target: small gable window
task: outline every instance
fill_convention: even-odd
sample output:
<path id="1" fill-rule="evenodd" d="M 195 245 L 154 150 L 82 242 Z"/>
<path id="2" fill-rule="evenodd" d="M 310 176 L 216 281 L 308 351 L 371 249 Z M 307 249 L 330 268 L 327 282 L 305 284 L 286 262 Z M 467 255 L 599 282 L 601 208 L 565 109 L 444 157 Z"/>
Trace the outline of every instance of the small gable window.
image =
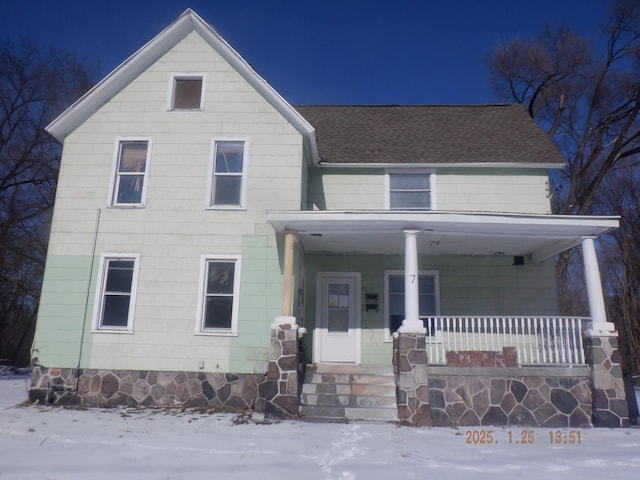
<path id="1" fill-rule="evenodd" d="M 176 75 L 172 76 L 170 110 L 202 110 L 204 103 L 203 93 L 204 79 L 204 75 Z"/>

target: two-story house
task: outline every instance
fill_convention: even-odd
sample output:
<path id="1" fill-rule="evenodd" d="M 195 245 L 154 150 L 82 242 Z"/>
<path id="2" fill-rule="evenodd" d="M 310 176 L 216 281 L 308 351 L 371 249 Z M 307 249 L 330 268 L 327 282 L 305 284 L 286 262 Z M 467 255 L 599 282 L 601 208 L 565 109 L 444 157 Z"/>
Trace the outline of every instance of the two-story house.
<path id="1" fill-rule="evenodd" d="M 427 404 L 433 424 L 504 423 L 543 424 L 554 415 L 566 424 L 591 424 L 591 391 L 585 392 L 591 370 L 582 347 L 582 321 L 559 316 L 554 256 L 580 244 L 583 249 L 594 332 L 613 330 L 606 320 L 593 239 L 617 226 L 617 218 L 551 215 L 548 170 L 563 167 L 564 159 L 519 105 L 440 106 L 292 106 L 246 63 L 237 52 L 195 13 L 189 9 L 47 126 L 47 131 L 64 144 L 35 341 L 32 398 L 62 403 L 209 406 L 263 410 L 273 414 L 392 420 L 408 418 L 405 409 Z M 403 396 L 401 335 L 418 336 L 419 354 L 431 381 L 428 396 L 418 393 L 413 406 Z M 456 372 L 477 376 L 483 360 L 503 389 L 483 380 L 471 388 Z M 555 391 L 574 406 L 565 410 L 552 398 Z M 527 381 L 523 364 L 536 367 L 535 381 Z M 516 382 L 528 390 L 514 394 Z M 530 416 L 514 414 L 521 407 Z"/>

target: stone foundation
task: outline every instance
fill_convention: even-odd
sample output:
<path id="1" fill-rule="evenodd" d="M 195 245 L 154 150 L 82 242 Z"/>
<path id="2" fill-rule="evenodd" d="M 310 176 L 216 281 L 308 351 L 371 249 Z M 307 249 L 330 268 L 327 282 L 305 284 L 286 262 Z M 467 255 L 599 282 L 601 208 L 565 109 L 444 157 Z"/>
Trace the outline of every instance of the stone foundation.
<path id="1" fill-rule="evenodd" d="M 495 368 L 472 367 L 464 369 L 459 367 L 429 367 L 429 401 L 433 426 L 494 426 L 567 427 L 581 428 L 591 426 L 591 396 L 589 367 L 547 367 Z"/>
<path id="2" fill-rule="evenodd" d="M 265 413 L 266 418 L 284 419 L 297 417 L 299 408 L 299 351 L 298 330 L 284 325 L 279 328 L 272 328 L 268 368 L 265 380 L 259 386 L 258 408 Z"/>
<path id="3" fill-rule="evenodd" d="M 403 423 L 414 426 L 432 426 L 429 397 L 425 335 L 421 334 L 400 333 L 394 339 L 393 356 L 394 370 L 396 378 L 396 392 L 399 420 Z"/>
<path id="4" fill-rule="evenodd" d="M 620 361 L 616 336 L 600 336 L 596 337 L 584 337 L 585 356 L 587 363 L 592 366 L 591 385 L 593 392 L 593 424 L 597 427 L 626 427 L 630 426 L 628 406 L 625 395 L 625 390 Z"/>
<path id="5" fill-rule="evenodd" d="M 76 377 L 76 369 L 35 367 L 33 371 L 29 397 L 32 402 L 48 403 L 66 405 L 80 405 L 110 407 L 123 405 L 130 406 L 151 406 L 197 408 L 219 408 L 237 411 L 253 409 L 256 405 L 259 385 L 264 379 L 264 375 L 193 372 L 169 372 L 153 371 L 81 369 L 76 391 L 75 385 Z"/>

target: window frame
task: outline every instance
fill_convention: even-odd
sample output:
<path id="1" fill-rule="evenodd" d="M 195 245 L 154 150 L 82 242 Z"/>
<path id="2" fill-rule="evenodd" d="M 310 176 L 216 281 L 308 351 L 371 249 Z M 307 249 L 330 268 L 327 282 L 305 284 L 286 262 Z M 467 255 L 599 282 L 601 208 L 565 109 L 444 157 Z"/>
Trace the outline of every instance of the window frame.
<path id="1" fill-rule="evenodd" d="M 113 253 L 109 252 L 100 254 L 100 262 L 98 272 L 94 301 L 93 316 L 91 333 L 105 333 L 132 334 L 134 321 L 138 287 L 140 257 L 140 253 Z M 127 325 L 122 327 L 118 326 L 103 325 L 103 316 L 106 284 L 109 264 L 113 260 L 117 261 L 128 260 L 133 260 L 134 264 L 132 273 L 131 290 L 129 294 L 129 304 L 127 321 Z"/>
<path id="2" fill-rule="evenodd" d="M 385 209 L 392 211 L 407 211 L 400 209 L 391 209 L 391 176 L 399 174 L 412 175 L 429 175 L 430 208 L 421 208 L 409 209 L 409 211 L 433 211 L 437 209 L 436 202 L 436 173 L 435 169 L 417 168 L 392 169 L 394 168 L 385 170 Z"/>
<path id="3" fill-rule="evenodd" d="M 121 136 L 115 138 L 114 152 L 112 165 L 112 169 L 109 187 L 107 205 L 112 208 L 146 208 L 150 166 L 152 153 L 152 138 L 141 136 Z M 121 151 L 122 144 L 129 142 L 147 142 L 147 149 L 145 163 L 145 170 L 143 176 L 143 182 L 140 203 L 119 203 L 117 199 L 119 187 L 119 179 L 120 175 L 119 170 Z"/>
<path id="4" fill-rule="evenodd" d="M 247 166 L 249 161 L 250 137 L 228 136 L 217 136 L 212 138 L 210 146 L 209 164 L 208 171 L 208 180 L 207 197 L 205 201 L 205 209 L 220 210 L 246 210 L 247 171 Z M 240 176 L 241 180 L 239 200 L 239 204 L 213 204 L 215 192 L 215 175 L 216 177 L 215 169 L 217 146 L 218 142 L 243 142 L 243 162 L 241 174 L 232 176 Z M 232 175 L 223 175 L 227 177 Z"/>
<path id="5" fill-rule="evenodd" d="M 204 111 L 207 77 L 206 73 L 202 72 L 175 72 L 170 75 L 167 99 L 167 111 L 172 112 L 191 112 Z M 174 108 L 175 92 L 176 80 L 188 80 L 190 79 L 200 79 L 202 83 L 200 97 L 200 104 L 198 108 Z"/>
<path id="6" fill-rule="evenodd" d="M 242 259 L 242 255 L 216 254 L 202 254 L 200 261 L 200 269 L 198 291 L 198 298 L 195 327 L 195 335 L 216 336 L 238 336 L 238 326 L 239 306 Z M 232 308 L 231 325 L 229 329 L 211 328 L 204 327 L 206 309 L 205 304 L 207 296 L 206 287 L 207 289 L 208 264 L 218 261 L 224 263 L 234 262 L 234 278 Z"/>
<path id="7" fill-rule="evenodd" d="M 396 275 L 404 277 L 404 269 L 397 269 L 393 270 L 384 270 L 384 328 L 385 342 L 393 342 L 392 333 L 390 330 L 390 323 L 389 280 L 390 276 Z M 434 279 L 434 292 L 435 316 L 440 315 L 440 297 L 439 274 L 439 270 L 418 270 L 418 276 L 432 276 Z"/>

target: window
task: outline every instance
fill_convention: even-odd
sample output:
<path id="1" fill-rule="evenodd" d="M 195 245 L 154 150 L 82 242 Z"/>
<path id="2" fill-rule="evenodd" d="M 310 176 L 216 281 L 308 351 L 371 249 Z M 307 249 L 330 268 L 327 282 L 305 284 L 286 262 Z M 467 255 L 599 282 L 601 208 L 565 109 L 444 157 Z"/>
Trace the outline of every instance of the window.
<path id="1" fill-rule="evenodd" d="M 385 308 L 385 317 L 386 339 L 390 340 L 392 333 L 398 330 L 401 325 L 405 315 L 405 307 L 404 303 L 405 299 L 404 272 L 401 270 L 385 271 L 385 291 L 386 295 Z M 432 271 L 419 271 L 419 316 L 437 315 L 439 310 L 439 295 L 438 272 Z"/>
<path id="2" fill-rule="evenodd" d="M 209 200 L 208 206 L 219 208 L 244 208 L 245 202 L 245 194 L 244 177 L 247 161 L 248 141 L 240 139 L 215 139 L 212 144 L 212 159 Z"/>
<path id="3" fill-rule="evenodd" d="M 201 272 L 200 293 L 196 333 L 231 335 L 237 334 L 237 325 L 241 259 L 237 256 L 203 256 L 201 260 Z"/>
<path id="4" fill-rule="evenodd" d="M 101 331 L 132 332 L 138 272 L 139 254 L 106 254 L 101 256 L 101 263 L 99 269 L 99 281 L 94 310 L 94 330 Z"/>
<path id="5" fill-rule="evenodd" d="M 171 78 L 170 93 L 171 91 L 169 110 L 202 110 L 204 106 L 204 75 L 200 74 L 174 74 Z"/>
<path id="6" fill-rule="evenodd" d="M 422 171 L 405 171 L 399 172 L 387 172 L 388 192 L 388 208 L 391 210 L 430 210 L 434 208 L 432 200 L 434 174 Z"/>
<path id="7" fill-rule="evenodd" d="M 143 206 L 146 201 L 147 180 L 149 167 L 150 151 L 150 139 L 129 138 L 131 139 L 116 139 L 116 152 L 114 162 L 114 173 L 112 179 L 110 205 L 115 206 Z"/>

